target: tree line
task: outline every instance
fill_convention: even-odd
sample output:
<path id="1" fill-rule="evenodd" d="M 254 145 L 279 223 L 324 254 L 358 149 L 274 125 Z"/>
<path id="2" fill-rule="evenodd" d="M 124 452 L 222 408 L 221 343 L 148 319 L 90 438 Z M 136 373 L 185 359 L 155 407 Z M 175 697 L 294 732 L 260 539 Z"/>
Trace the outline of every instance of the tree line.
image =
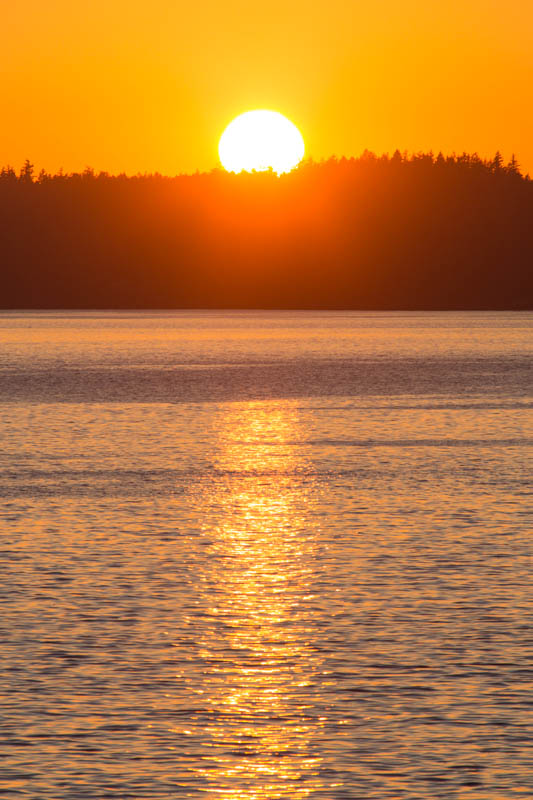
<path id="1" fill-rule="evenodd" d="M 29 160 L 18 173 L 9 166 L 0 170 L 0 255 L 3 273 L 0 294 L 1 308 L 330 308 L 373 309 L 533 309 L 533 183 L 513 157 L 507 164 L 498 152 L 493 159 L 482 159 L 476 154 L 447 155 L 427 153 L 378 156 L 367 151 L 359 157 L 305 163 L 280 178 L 271 172 L 231 174 L 221 170 L 173 177 L 151 174 L 130 176 L 98 173 L 89 168 L 79 173 L 36 173 Z"/>

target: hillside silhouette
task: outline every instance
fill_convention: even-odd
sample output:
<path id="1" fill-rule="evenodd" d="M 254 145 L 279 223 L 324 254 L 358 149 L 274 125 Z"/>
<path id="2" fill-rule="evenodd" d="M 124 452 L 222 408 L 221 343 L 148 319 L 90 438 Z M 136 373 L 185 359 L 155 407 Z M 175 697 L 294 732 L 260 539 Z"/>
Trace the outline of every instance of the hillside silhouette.
<path id="1" fill-rule="evenodd" d="M 231 174 L 220 171 L 173 177 L 156 175 L 114 176 L 89 169 L 80 174 L 36 174 L 28 160 L 18 175 L 10 166 L 0 171 L 0 251 L 3 271 L 0 300 L 1 308 L 271 308 L 392 309 L 533 309 L 533 181 L 522 174 L 514 158 L 506 165 L 498 153 L 491 161 L 467 154 L 448 156 L 428 154 L 379 156 L 366 152 L 361 157 L 306 164 L 280 178 L 271 173 Z"/>

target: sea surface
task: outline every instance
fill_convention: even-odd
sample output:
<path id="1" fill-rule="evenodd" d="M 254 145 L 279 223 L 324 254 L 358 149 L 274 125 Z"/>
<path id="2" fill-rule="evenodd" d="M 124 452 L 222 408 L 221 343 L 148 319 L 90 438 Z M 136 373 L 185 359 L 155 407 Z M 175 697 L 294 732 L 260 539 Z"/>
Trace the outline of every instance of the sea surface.
<path id="1" fill-rule="evenodd" d="M 533 440 L 533 313 L 164 312 L 3 312 L 0 316 L 1 673 L 0 698 L 0 797 L 45 800 L 201 798 L 207 800 L 439 800 L 506 800 L 533 797 L 533 622 L 531 457 Z"/>

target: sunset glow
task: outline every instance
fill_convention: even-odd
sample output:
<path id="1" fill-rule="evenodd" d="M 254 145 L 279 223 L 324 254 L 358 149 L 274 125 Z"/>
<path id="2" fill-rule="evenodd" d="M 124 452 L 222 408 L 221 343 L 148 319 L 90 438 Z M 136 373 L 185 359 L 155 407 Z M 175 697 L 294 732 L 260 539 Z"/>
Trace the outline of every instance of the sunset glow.
<path id="1" fill-rule="evenodd" d="M 305 137 L 306 156 L 318 160 L 332 156 L 357 156 L 367 148 L 374 152 L 478 152 L 481 157 L 492 157 L 498 148 L 507 160 L 514 152 L 525 171 L 533 171 L 531 87 L 531 39 L 533 4 L 519 0 L 508 0 L 502 12 L 480 0 L 451 0 L 447 4 L 392 0 L 366 5 L 338 0 L 325 4 L 274 0 L 268 7 L 238 0 L 228 5 L 212 0 L 197 5 L 156 0 L 148 6 L 139 0 L 79 4 L 59 0 L 4 3 L 2 65 L 5 121 L 0 136 L 3 162 L 18 168 L 29 157 L 37 169 L 77 171 L 89 166 L 114 173 L 159 172 L 170 175 L 210 170 L 217 165 L 219 137 L 229 121 L 245 110 L 264 107 L 281 111 L 296 123 Z"/>

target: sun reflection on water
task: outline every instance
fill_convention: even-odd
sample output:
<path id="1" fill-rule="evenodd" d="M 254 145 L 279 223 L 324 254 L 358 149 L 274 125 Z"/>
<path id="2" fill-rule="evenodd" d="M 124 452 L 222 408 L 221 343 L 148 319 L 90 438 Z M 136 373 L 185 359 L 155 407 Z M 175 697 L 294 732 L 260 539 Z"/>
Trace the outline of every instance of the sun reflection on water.
<path id="1" fill-rule="evenodd" d="M 207 502 L 224 504 L 223 520 L 212 533 L 211 602 L 208 613 L 213 623 L 205 628 L 199 649 L 205 664 L 204 702 L 207 713 L 205 735 L 209 745 L 201 772 L 211 795 L 231 800 L 257 800 L 276 797 L 306 798 L 318 785 L 319 757 L 312 743 L 321 718 L 313 705 L 313 677 L 319 669 L 317 654 L 311 649 L 309 619 L 313 600 L 314 540 L 310 517 L 312 502 L 309 475 L 305 464 L 287 444 L 297 437 L 298 415 L 293 406 L 280 404 L 272 412 L 258 404 L 235 404 L 221 422 L 217 437 L 220 445 L 218 468 L 229 476 L 222 496 L 207 498 Z"/>

